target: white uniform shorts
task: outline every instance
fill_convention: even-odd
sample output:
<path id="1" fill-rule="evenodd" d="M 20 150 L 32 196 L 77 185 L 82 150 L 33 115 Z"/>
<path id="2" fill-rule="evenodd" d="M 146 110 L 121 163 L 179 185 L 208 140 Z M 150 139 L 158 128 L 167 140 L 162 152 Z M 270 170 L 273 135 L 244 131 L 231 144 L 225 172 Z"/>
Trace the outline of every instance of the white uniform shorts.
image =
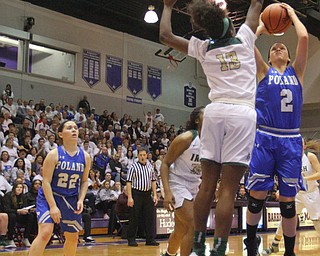
<path id="1" fill-rule="evenodd" d="M 311 220 L 316 220 L 320 219 L 320 194 L 319 189 L 314 190 L 316 191 L 308 192 L 299 192 L 296 196 L 296 201 L 295 199 L 296 205 L 296 211 L 298 215 L 302 212 L 303 208 L 306 208 Z"/>
<path id="2" fill-rule="evenodd" d="M 219 103 L 211 103 L 205 107 L 201 135 L 200 158 L 223 164 L 239 164 L 248 165 L 249 163 L 254 142 L 256 126 L 256 111 L 252 108 L 246 105 L 242 105 Z"/>
<path id="3" fill-rule="evenodd" d="M 181 208 L 185 199 L 192 201 L 196 196 L 199 190 L 199 186 L 198 182 L 194 182 L 180 181 L 182 182 L 176 181 L 169 181 L 170 188 L 175 199 L 175 204 L 173 205 L 175 209 Z"/>

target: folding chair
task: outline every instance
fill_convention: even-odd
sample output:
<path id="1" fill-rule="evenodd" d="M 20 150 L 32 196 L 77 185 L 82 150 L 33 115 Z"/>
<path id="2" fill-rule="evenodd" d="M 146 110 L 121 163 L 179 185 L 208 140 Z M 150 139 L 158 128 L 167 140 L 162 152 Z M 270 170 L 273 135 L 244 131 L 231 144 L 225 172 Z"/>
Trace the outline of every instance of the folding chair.
<path id="1" fill-rule="evenodd" d="M 18 224 L 17 224 L 14 229 L 14 231 L 13 238 L 14 242 L 18 243 L 19 248 L 20 247 L 22 246 L 22 242 L 24 238 L 24 231 L 25 227 Z"/>
<path id="2" fill-rule="evenodd" d="M 51 244 L 53 240 L 58 240 L 60 244 L 64 244 L 65 240 L 65 239 L 62 232 L 61 231 L 60 225 L 55 223 L 54 226 L 53 232 L 50 240 L 48 243 L 49 244 Z"/>
<path id="3" fill-rule="evenodd" d="M 113 238 L 115 238 L 115 236 L 120 236 L 120 235 L 122 236 L 121 232 L 125 231 L 123 230 L 125 225 L 128 225 L 129 221 L 129 219 L 120 219 L 118 215 L 116 213 L 115 216 L 116 214 L 116 219 L 117 223 L 120 227 L 117 231 L 117 233 L 113 235 Z"/>

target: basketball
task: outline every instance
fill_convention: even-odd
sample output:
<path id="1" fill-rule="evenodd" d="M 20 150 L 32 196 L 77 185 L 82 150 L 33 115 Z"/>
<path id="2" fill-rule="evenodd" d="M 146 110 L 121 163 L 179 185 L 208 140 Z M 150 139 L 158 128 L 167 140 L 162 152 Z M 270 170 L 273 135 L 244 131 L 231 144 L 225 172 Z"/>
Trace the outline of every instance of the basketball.
<path id="1" fill-rule="evenodd" d="M 291 26 L 292 22 L 288 14 L 286 9 L 282 7 L 279 3 L 275 3 L 267 6 L 264 10 L 262 14 L 261 18 L 266 28 L 270 34 L 278 34 L 286 32 L 289 27 Z"/>

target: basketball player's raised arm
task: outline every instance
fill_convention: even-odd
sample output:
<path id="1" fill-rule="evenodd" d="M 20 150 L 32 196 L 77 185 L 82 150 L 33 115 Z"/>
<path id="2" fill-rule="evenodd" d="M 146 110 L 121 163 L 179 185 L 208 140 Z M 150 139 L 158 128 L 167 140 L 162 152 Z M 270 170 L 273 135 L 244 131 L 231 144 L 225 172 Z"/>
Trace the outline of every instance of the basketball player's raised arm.
<path id="1" fill-rule="evenodd" d="M 256 75 L 259 83 L 264 77 L 265 77 L 268 71 L 269 67 L 267 63 L 266 64 L 260 52 L 256 46 L 255 47 L 254 49 L 255 53 L 255 57 L 257 70 L 257 74 Z"/>
<path id="2" fill-rule="evenodd" d="M 174 198 L 169 185 L 169 178 L 170 168 L 171 164 L 175 162 L 175 161 L 190 145 L 192 141 L 192 134 L 191 132 L 188 132 L 181 134 L 174 139 L 169 148 L 168 151 L 161 164 L 160 171 L 163 186 L 164 192 L 164 206 L 168 211 L 172 211 L 173 209 Z"/>
<path id="3" fill-rule="evenodd" d="M 307 64 L 308 54 L 308 44 L 309 38 L 308 33 L 305 27 L 299 19 L 296 14 L 293 8 L 287 4 L 283 3 L 280 5 L 285 8 L 286 8 L 287 11 L 289 16 L 293 23 L 298 39 L 296 51 L 296 55 L 295 59 L 292 64 L 293 68 L 294 68 L 297 75 L 301 84 L 303 85 L 303 78 L 305 70 Z"/>
<path id="4" fill-rule="evenodd" d="M 171 21 L 172 11 L 173 7 L 177 0 L 164 0 L 164 6 L 160 23 L 160 42 L 170 47 L 182 52 L 186 54 L 188 53 L 188 46 L 189 40 L 188 40 L 184 38 L 173 34 L 172 31 L 172 26 Z"/>
<path id="5" fill-rule="evenodd" d="M 50 215 L 53 220 L 55 223 L 59 223 L 61 218 L 61 214 L 59 209 L 58 208 L 54 199 L 52 190 L 51 185 L 51 183 L 55 167 L 58 161 L 58 153 L 57 149 L 54 149 L 48 153 L 44 162 L 43 169 L 43 175 L 42 188 L 47 202 L 50 208 Z"/>
<path id="6" fill-rule="evenodd" d="M 259 24 L 259 18 L 262 7 L 264 0 L 251 0 L 251 3 L 246 16 L 245 24 L 249 26 L 254 33 L 256 33 L 256 30 Z"/>

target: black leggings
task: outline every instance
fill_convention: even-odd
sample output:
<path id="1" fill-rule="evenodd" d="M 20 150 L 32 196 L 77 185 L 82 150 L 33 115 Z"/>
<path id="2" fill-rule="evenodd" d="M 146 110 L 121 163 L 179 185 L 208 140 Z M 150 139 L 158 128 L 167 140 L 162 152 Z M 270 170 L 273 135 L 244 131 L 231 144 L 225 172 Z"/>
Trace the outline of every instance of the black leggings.
<path id="1" fill-rule="evenodd" d="M 26 238 L 30 238 L 30 234 L 33 233 L 35 236 L 37 233 L 37 226 L 38 228 L 37 222 L 37 218 L 35 213 L 29 213 L 25 215 L 21 215 L 16 213 L 8 213 L 8 239 L 13 241 L 13 237 L 15 232 L 14 228 L 18 222 L 21 226 L 25 227 L 24 236 Z"/>

